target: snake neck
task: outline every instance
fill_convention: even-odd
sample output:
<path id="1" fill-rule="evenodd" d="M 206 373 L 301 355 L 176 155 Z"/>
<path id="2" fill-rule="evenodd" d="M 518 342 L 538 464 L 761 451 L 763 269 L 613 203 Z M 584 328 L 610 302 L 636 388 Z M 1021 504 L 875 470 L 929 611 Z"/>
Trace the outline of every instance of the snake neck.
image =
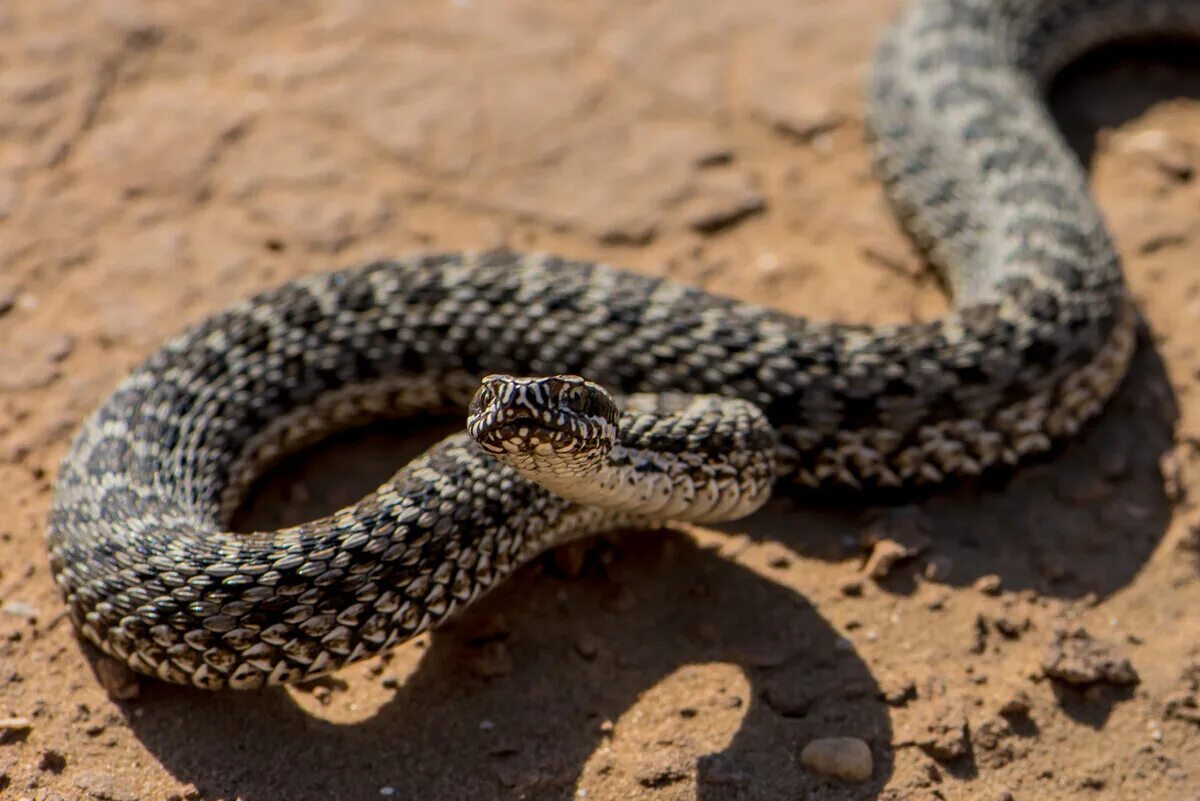
<path id="1" fill-rule="evenodd" d="M 760 410 L 746 401 L 710 396 L 667 396 L 631 396 L 617 426 L 617 439 L 610 449 L 591 452 L 595 458 L 583 458 L 580 453 L 530 449 L 500 457 L 522 476 L 577 504 L 614 510 L 633 519 L 715 522 L 740 518 L 757 510 L 768 499 L 777 469 L 777 436 Z"/>
<path id="2" fill-rule="evenodd" d="M 617 510 L 632 519 L 713 522 L 736 519 L 753 513 L 768 499 L 774 473 L 774 455 L 768 448 L 749 453 L 714 456 L 680 453 L 666 453 L 652 449 L 617 445 L 607 458 L 588 474 L 563 473 L 543 464 L 518 471 L 554 494 L 579 504 Z"/>

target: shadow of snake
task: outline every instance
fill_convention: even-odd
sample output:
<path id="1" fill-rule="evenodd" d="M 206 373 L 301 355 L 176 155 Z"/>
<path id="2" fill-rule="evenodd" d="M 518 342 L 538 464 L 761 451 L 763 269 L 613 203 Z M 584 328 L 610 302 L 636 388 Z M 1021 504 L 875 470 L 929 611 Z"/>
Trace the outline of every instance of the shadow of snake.
<path id="1" fill-rule="evenodd" d="M 494 798 L 571 799 L 582 776 L 606 775 L 628 794 L 658 786 L 695 781 L 694 796 L 703 799 L 876 798 L 892 771 L 891 725 L 878 685 L 863 662 L 801 595 L 695 544 L 691 538 L 669 531 L 620 539 L 619 580 L 595 564 L 574 580 L 534 576 L 540 565 L 527 567 L 451 628 L 434 633 L 413 672 L 395 683 L 396 693 L 365 721 L 342 725 L 310 716 L 284 689 L 212 694 L 156 683 L 148 684 L 128 721 L 137 736 L 178 779 L 194 784 L 206 797 L 248 800 L 374 798 L 381 787 L 392 787 L 397 798 L 460 799 Z M 836 734 L 855 735 L 870 743 L 876 760 L 872 780 L 858 786 L 835 782 L 802 769 L 796 754 L 809 739 Z M 690 684 L 685 706 L 655 705 L 651 714 L 663 716 L 662 726 L 634 726 L 666 737 L 635 731 L 632 746 L 620 722 L 644 695 L 692 666 L 715 663 L 732 667 L 706 671 L 699 685 Z M 472 630 L 498 614 L 512 623 L 502 635 L 515 669 L 486 679 L 471 669 Z M 609 746 L 632 749 L 634 757 L 607 762 L 603 754 Z M 728 742 L 700 758 L 693 773 L 692 760 L 715 740 Z M 592 645 L 582 657 L 577 646 L 582 631 Z M 412 657 L 416 646 L 407 644 L 400 659 Z M 616 721 L 615 731 L 606 733 L 603 721 Z"/>

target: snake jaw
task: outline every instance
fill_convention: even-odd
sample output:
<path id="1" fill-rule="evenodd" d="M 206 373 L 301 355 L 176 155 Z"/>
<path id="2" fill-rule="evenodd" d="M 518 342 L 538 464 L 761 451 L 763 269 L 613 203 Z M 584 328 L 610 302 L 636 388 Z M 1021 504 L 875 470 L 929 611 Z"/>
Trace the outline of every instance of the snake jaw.
<path id="1" fill-rule="evenodd" d="M 507 375 L 491 375 L 484 378 L 469 407 L 467 428 L 471 436 L 484 451 L 535 480 L 542 476 L 584 475 L 595 472 L 606 460 L 616 441 L 619 412 L 615 400 L 601 386 L 577 376 L 563 375 L 524 378 Z"/>

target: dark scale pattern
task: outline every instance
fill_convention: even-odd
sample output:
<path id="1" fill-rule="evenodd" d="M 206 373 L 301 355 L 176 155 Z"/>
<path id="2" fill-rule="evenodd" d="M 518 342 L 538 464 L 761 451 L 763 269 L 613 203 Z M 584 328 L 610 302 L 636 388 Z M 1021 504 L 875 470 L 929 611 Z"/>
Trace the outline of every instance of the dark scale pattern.
<path id="1" fill-rule="evenodd" d="M 262 466 L 297 445 L 359 420 L 465 405 L 484 373 L 579 374 L 620 393 L 673 391 L 745 399 L 766 413 L 787 479 L 812 486 L 875 487 L 937 482 L 1042 451 L 1095 415 L 1123 377 L 1134 344 L 1133 317 L 1116 256 L 1081 169 L 1053 126 L 1040 95 L 1052 73 L 1087 49 L 1113 38 L 1200 32 L 1200 2 L 1185 0 L 917 0 L 897 19 L 880 44 L 869 85 L 871 139 L 880 176 L 900 218 L 943 275 L 955 299 L 955 312 L 938 322 L 875 329 L 808 321 L 603 266 L 512 252 L 428 255 L 370 265 L 288 284 L 216 315 L 152 354 L 82 426 L 61 469 L 48 530 L 52 565 L 77 627 L 108 652 L 144 672 L 200 686 L 248 687 L 314 675 L 398 642 L 451 614 L 542 548 L 599 528 L 654 520 L 626 509 L 576 505 L 518 477 L 461 437 L 442 444 L 353 508 L 288 531 L 242 536 L 223 530 L 231 507 Z M 739 487 L 761 464 L 715 427 L 702 437 L 703 415 L 692 426 L 644 424 L 656 450 L 618 448 L 620 477 L 644 478 L 721 463 L 721 486 Z"/>

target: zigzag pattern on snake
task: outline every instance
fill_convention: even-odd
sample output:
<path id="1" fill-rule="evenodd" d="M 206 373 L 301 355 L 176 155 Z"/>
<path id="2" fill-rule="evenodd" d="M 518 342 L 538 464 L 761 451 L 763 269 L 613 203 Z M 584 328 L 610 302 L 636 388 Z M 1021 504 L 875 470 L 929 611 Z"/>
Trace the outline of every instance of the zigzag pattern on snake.
<path id="1" fill-rule="evenodd" d="M 51 566 L 77 628 L 104 651 L 144 673 L 201 687 L 249 688 L 312 677 L 401 642 L 461 609 L 540 551 L 594 531 L 660 522 L 658 512 L 568 499 L 525 478 L 462 435 L 439 444 L 365 499 L 328 517 L 278 532 L 232 533 L 226 525 L 244 490 L 269 462 L 309 440 L 363 420 L 464 407 L 486 373 L 579 374 L 621 395 L 667 391 L 741 399 L 757 406 L 774 432 L 781 480 L 862 489 L 938 482 L 1040 453 L 1096 415 L 1123 378 L 1135 343 L 1134 319 L 1116 254 L 1078 163 L 1055 128 L 1041 98 L 1047 81 L 1062 66 L 1103 41 L 1137 35 L 1200 35 L 1200 3 L 1123 0 L 917 0 L 887 29 L 869 80 L 869 127 L 879 173 L 898 214 L 952 291 L 955 309 L 942 320 L 877 328 L 805 320 L 609 267 L 535 254 L 496 253 L 419 255 L 295 281 L 206 319 L 150 356 L 82 425 L 60 469 L 49 524 Z M 655 449 L 653 455 L 616 465 L 614 488 L 652 471 L 673 491 L 711 491 L 710 508 L 723 508 L 722 492 L 756 493 L 766 475 L 717 477 L 707 456 L 686 444 L 698 425 L 718 433 L 736 458 L 751 439 L 727 434 L 725 404 L 714 401 L 692 415 L 636 425 L 617 450 Z M 687 504 L 672 504 L 671 515 L 687 515 Z"/>

